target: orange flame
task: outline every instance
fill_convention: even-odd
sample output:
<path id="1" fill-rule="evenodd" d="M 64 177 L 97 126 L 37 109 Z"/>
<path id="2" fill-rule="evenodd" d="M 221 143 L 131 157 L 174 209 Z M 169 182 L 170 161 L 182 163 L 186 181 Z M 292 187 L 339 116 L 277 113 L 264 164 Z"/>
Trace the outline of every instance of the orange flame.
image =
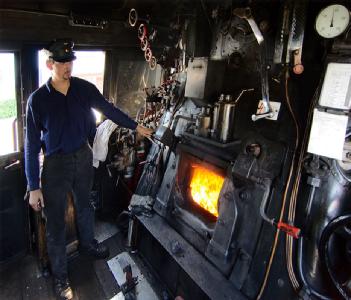
<path id="1" fill-rule="evenodd" d="M 221 176 L 212 171 L 200 166 L 193 166 L 193 174 L 191 180 L 190 186 L 191 190 L 191 195 L 194 201 L 198 204 L 203 208 L 218 218 L 218 211 L 217 207 L 219 194 L 222 187 L 225 178 Z"/>

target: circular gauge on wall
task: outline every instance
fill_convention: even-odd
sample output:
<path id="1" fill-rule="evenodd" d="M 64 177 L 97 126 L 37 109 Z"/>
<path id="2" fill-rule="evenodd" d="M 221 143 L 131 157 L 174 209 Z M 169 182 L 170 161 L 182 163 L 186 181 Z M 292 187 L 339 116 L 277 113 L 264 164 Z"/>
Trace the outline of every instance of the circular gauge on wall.
<path id="1" fill-rule="evenodd" d="M 337 4 L 333 4 L 326 7 L 319 12 L 316 19 L 315 26 L 317 33 L 321 36 L 325 38 L 334 38 L 342 34 L 348 27 L 350 23 L 350 12 L 345 6 Z"/>

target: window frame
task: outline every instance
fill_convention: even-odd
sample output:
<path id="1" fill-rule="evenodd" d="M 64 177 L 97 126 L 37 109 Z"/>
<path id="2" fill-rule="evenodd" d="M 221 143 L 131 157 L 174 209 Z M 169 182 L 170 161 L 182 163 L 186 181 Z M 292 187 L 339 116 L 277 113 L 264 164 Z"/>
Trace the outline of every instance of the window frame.
<path id="1" fill-rule="evenodd" d="M 6 53 L 10 53 L 14 55 L 14 69 L 15 91 L 16 113 L 16 120 L 15 124 L 16 126 L 15 139 L 16 137 L 15 145 L 16 149 L 14 151 L 4 154 L 0 154 L 1 161 L 6 160 L 11 157 L 15 156 L 20 153 L 24 151 L 24 136 L 23 132 L 25 117 L 24 110 L 25 112 L 25 104 L 23 101 L 22 83 L 21 76 L 21 57 L 20 50 L 16 49 L 13 49 L 0 49 L 0 54 Z"/>

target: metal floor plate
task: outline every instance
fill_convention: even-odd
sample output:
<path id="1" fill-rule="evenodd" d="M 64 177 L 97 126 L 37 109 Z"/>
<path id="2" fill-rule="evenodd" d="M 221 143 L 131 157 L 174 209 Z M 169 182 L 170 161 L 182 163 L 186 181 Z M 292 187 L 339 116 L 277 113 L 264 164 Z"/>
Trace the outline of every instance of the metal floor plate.
<path id="1" fill-rule="evenodd" d="M 119 232 L 116 224 L 108 222 L 99 220 L 96 220 L 95 223 L 95 227 L 94 229 L 95 233 L 95 237 L 98 241 L 100 243 L 106 240 Z"/>

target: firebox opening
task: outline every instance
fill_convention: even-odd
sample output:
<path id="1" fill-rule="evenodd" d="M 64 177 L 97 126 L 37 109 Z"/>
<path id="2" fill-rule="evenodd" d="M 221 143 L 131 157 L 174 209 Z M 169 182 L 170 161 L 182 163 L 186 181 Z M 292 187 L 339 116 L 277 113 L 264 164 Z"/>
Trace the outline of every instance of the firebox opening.
<path id="1" fill-rule="evenodd" d="M 218 200 L 226 175 L 226 171 L 227 167 L 226 163 L 211 156 L 207 156 L 201 159 L 195 155 L 186 151 L 182 151 L 177 173 L 177 185 L 181 193 L 181 197 L 176 197 L 175 205 L 187 211 L 199 220 L 202 224 L 210 229 L 213 229 L 217 221 L 218 215 Z"/>
<path id="2" fill-rule="evenodd" d="M 223 185 L 224 180 L 223 176 L 208 168 L 203 165 L 195 164 L 191 164 L 191 173 L 189 183 L 189 195 L 192 201 L 206 211 L 217 218 L 218 216 L 218 200 L 221 189 Z"/>

